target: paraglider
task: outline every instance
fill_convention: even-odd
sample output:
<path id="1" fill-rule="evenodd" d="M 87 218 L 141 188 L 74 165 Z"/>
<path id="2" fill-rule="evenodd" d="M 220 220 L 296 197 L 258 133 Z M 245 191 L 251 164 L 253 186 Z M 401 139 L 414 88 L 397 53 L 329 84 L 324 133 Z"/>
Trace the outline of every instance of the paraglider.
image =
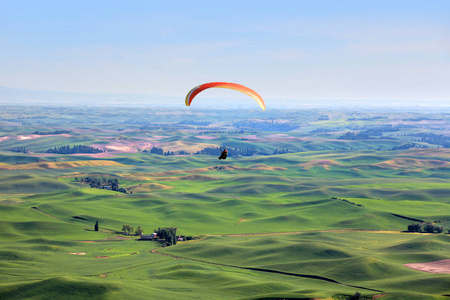
<path id="1" fill-rule="evenodd" d="M 227 149 L 224 148 L 224 149 L 221 154 L 218 158 L 219 160 L 223 160 L 221 159 L 225 160 L 227 157 L 228 153 Z"/>
<path id="2" fill-rule="evenodd" d="M 222 82 L 211 82 L 209 83 L 205 83 L 195 87 L 189 91 L 185 99 L 186 106 L 190 106 L 192 101 L 198 94 L 207 89 L 212 88 L 226 88 L 235 90 L 243 93 L 248 95 L 254 99 L 260 106 L 265 111 L 265 105 L 264 101 L 260 95 L 255 91 L 245 86 L 236 83 Z M 218 158 L 220 160 L 226 160 L 228 153 L 227 149 L 224 149 Z"/>
<path id="3" fill-rule="evenodd" d="M 234 83 L 222 82 L 212 82 L 208 83 L 202 84 L 193 88 L 187 95 L 185 99 L 186 106 L 189 106 L 196 95 L 205 90 L 211 88 L 226 88 L 235 90 L 243 93 L 248 95 L 254 99 L 260 105 L 263 110 L 265 110 L 265 104 L 262 98 L 258 93 L 251 89 L 242 85 Z"/>

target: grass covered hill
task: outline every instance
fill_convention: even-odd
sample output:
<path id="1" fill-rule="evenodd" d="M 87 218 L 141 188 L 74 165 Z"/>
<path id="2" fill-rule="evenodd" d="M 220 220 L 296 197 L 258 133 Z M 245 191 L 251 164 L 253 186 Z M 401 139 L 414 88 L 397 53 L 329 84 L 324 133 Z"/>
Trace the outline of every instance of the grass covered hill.
<path id="1" fill-rule="evenodd" d="M 1 113 L 0 156 L 0 299 L 181 299 L 346 299 L 358 292 L 366 299 L 446 299 L 450 293 L 450 272 L 445 264 L 450 257 L 450 184 L 450 150 L 411 135 L 425 129 L 446 137 L 446 115 L 436 114 L 432 119 L 442 118 L 440 122 L 420 119 L 421 113 L 400 113 L 272 112 L 267 115 L 234 113 L 230 122 L 211 110 L 192 115 L 166 113 L 171 116 L 166 119 L 156 113 L 131 111 L 128 117 L 111 110 L 89 112 L 74 109 L 78 114 L 77 123 L 63 110 L 49 109 L 46 114 L 33 115 L 33 111 L 9 109 Z M 204 144 L 219 146 L 226 144 L 241 150 L 256 149 L 259 153 L 251 156 L 241 155 L 220 162 L 212 153 L 162 155 L 143 150 L 159 147 L 188 145 L 200 149 Z M 158 228 L 176 227 L 178 234 L 195 238 L 167 247 L 160 241 L 137 241 L 137 236 L 122 234 L 123 225 L 142 228 L 146 236 Z M 71 154 L 43 153 L 46 149 L 79 144 L 102 147 L 108 152 Z M 347 130 L 364 131 L 370 128 L 375 136 L 379 127 L 385 128 L 384 137 L 353 141 L 339 139 Z M 442 233 L 405 232 L 409 224 L 429 222 L 446 230 Z M 268 131 L 272 121 L 290 123 L 291 132 Z M 417 147 L 393 150 L 394 145 L 415 142 Z M 405 125 L 399 132 L 386 124 L 401 122 Z M 123 192 L 113 191 L 107 182 L 117 182 Z M 406 264 L 419 264 L 430 273 L 410 268 Z M 103 183 L 91 188 L 88 178 Z M 257 123 L 266 123 L 259 131 Z M 98 220 L 99 232 L 93 229 Z"/>
<path id="2" fill-rule="evenodd" d="M 449 186 L 445 179 L 433 177 L 435 167 L 422 163 L 422 177 L 398 175 L 398 167 L 381 168 L 376 165 L 394 160 L 405 153 L 394 152 L 341 154 L 318 152 L 259 157 L 217 163 L 208 157 L 198 157 L 190 167 L 185 157 L 166 157 L 160 164 L 170 166 L 168 171 L 152 172 L 155 166 L 137 166 L 122 164 L 78 164 L 67 161 L 69 168 L 8 169 L 2 178 L 4 189 L 0 199 L 3 235 L 1 249 L 3 282 L 0 292 L 4 297 L 22 299 L 39 292 L 49 297 L 59 293 L 50 287 L 59 286 L 62 290 L 71 289 L 81 298 L 88 293 L 99 298 L 127 297 L 146 298 L 147 293 L 154 293 L 164 300 L 179 297 L 178 286 L 189 290 L 188 297 L 278 297 L 327 297 L 359 291 L 366 296 L 387 293 L 391 297 L 433 297 L 445 294 L 449 275 L 424 273 L 404 267 L 405 263 L 433 261 L 447 258 L 449 241 L 446 235 L 400 233 L 412 222 L 406 218 L 435 222 L 447 228 L 450 224 Z M 159 226 L 176 226 L 181 234 L 208 237 L 199 241 L 184 243 L 157 251 L 181 257 L 177 259 L 149 252 L 159 245 L 153 242 L 137 242 L 132 238 L 115 233 L 124 224 L 141 226 L 146 234 Z M 101 189 L 95 189 L 74 180 L 102 168 L 101 176 L 116 176 L 123 187 L 134 191 L 127 194 Z M 170 293 L 163 293 L 159 286 L 169 280 Z M 331 160 L 337 162 L 327 166 L 311 162 Z M 101 232 L 93 232 L 93 224 L 98 220 Z M 401 169 L 413 169 L 417 166 L 404 164 Z M 447 161 L 444 151 L 442 156 L 431 159 Z"/>

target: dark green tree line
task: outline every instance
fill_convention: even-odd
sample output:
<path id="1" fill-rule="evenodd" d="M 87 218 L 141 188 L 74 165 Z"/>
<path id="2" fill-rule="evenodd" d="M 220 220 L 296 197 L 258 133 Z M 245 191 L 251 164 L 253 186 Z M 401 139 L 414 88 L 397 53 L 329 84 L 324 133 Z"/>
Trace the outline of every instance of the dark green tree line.
<path id="1" fill-rule="evenodd" d="M 89 176 L 85 177 L 80 180 L 82 182 L 88 183 L 89 184 L 91 188 L 97 188 L 101 189 L 105 186 L 110 186 L 111 190 L 120 192 L 125 193 L 127 193 L 127 190 L 119 187 L 120 184 L 118 179 L 116 178 L 104 177 L 93 175 L 95 176 Z"/>
<path id="2" fill-rule="evenodd" d="M 427 223 L 420 223 L 412 224 L 408 225 L 407 230 L 407 231 L 412 232 L 434 233 L 440 233 L 444 232 L 444 227 L 440 226 L 438 226 L 430 222 L 425 222 Z"/>
<path id="3" fill-rule="evenodd" d="M 66 145 L 68 146 L 63 146 L 51 148 L 45 151 L 45 153 L 69 154 L 84 153 L 100 153 L 104 152 L 103 150 L 96 148 L 84 145 L 75 145 L 71 147 L 70 145 Z"/>

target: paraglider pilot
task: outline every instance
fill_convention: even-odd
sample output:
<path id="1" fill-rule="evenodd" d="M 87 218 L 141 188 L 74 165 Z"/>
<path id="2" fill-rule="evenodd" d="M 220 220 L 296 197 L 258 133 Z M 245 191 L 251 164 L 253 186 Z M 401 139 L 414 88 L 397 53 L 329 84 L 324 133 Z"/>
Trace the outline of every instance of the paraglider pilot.
<path id="1" fill-rule="evenodd" d="M 218 158 L 219 160 L 224 159 L 224 161 L 227 157 L 228 152 L 224 147 L 224 149 L 221 154 Z"/>

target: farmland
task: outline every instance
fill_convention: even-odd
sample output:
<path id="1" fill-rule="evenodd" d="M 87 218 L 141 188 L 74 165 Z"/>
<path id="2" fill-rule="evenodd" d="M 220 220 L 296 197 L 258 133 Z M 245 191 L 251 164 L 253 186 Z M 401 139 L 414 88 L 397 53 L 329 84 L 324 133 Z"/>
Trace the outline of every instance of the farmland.
<path id="1" fill-rule="evenodd" d="M 0 265 L 0 299 L 55 298 L 70 294 L 73 298 L 112 299 L 198 299 L 327 298 L 344 299 L 358 292 L 369 299 L 443 299 L 450 295 L 450 272 L 431 273 L 408 268 L 405 264 L 426 263 L 450 259 L 450 115 L 449 111 L 425 111 L 416 108 L 391 110 L 381 108 L 347 112 L 339 110 L 243 111 L 224 110 L 132 109 L 3 106 L 0 115 Z M 123 235 L 120 230 L 124 224 L 142 227 L 146 235 L 161 227 L 177 227 L 180 234 L 198 238 L 167 247 L 156 241 L 136 241 L 137 237 Z M 91 187 L 80 179 L 88 176 L 97 176 L 116 179 L 127 193 Z M 406 233 L 407 225 L 423 221 L 444 227 L 444 233 Z M 80 145 L 102 150 L 86 153 L 48 153 L 49 149 Z M 221 146 L 231 150 L 226 161 L 217 160 Z M 93 231 L 96 220 L 101 229 Z M 162 149 L 163 154 L 156 154 L 153 149 Z"/>

